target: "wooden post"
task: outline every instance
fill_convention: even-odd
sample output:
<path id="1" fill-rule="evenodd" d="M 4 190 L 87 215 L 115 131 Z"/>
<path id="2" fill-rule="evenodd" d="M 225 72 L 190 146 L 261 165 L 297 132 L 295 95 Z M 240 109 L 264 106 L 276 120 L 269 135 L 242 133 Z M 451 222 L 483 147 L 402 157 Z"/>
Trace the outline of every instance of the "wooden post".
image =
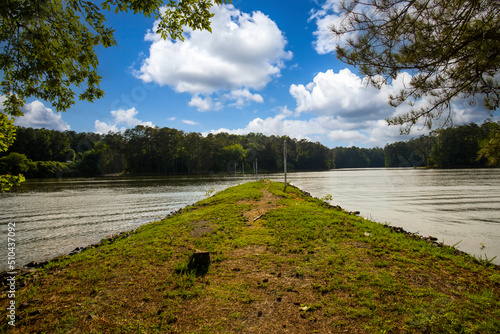
<path id="1" fill-rule="evenodd" d="M 201 274 L 205 273 L 208 271 L 210 264 L 210 253 L 207 251 L 195 251 L 189 258 L 188 266 L 188 270 L 193 270 Z"/>

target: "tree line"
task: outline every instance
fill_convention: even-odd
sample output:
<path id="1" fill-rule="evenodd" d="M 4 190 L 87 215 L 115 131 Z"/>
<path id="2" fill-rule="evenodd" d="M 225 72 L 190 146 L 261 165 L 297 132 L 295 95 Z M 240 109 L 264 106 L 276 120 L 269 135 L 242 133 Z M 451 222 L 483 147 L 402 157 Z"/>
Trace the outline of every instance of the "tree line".
<path id="1" fill-rule="evenodd" d="M 423 135 L 418 138 L 386 145 L 384 149 L 386 167 L 422 167 L 445 168 L 474 167 L 500 167 L 500 150 L 498 136 L 500 128 L 500 122 L 496 122 L 486 121 L 480 126 L 474 123 L 435 130 L 428 135 Z"/>
<path id="2" fill-rule="evenodd" d="M 239 135 L 224 133 L 202 135 L 194 132 L 188 133 L 176 129 L 139 126 L 121 133 L 109 133 L 105 135 L 94 133 L 27 128 L 21 127 L 17 128 L 17 139 L 7 152 L 0 154 L 0 174 L 23 175 L 29 178 L 56 177 L 85 177 L 115 174 L 148 175 L 198 174 L 219 173 L 252 173 L 254 161 L 261 172 L 277 172 L 283 170 L 283 142 L 287 140 L 287 171 L 325 170 L 339 168 L 409 167 L 427 167 L 446 168 L 500 166 L 498 142 L 495 137 L 500 127 L 500 123 L 486 122 L 480 126 L 474 123 L 441 129 L 408 141 L 401 141 L 387 145 L 383 148 L 338 147 L 330 149 L 319 143 L 306 140 L 291 139 L 287 136 L 268 136 L 258 133 Z"/>
<path id="3" fill-rule="evenodd" d="M 299 140 L 283 136 L 265 136 L 261 134 L 234 135 L 225 133 L 202 135 L 198 133 L 188 133 L 170 128 L 156 128 L 139 125 L 122 133 L 109 133 L 105 135 L 94 133 L 79 133 L 72 131 L 62 131 L 18 127 L 17 138 L 8 151 L 0 155 L 0 172 L 14 175 L 22 174 L 29 178 L 72 176 L 96 176 L 122 173 L 136 175 L 200 174 L 228 172 L 251 173 L 256 160 L 260 171 L 275 172 L 283 169 L 283 141 L 287 140 L 287 170 L 322 170 L 334 168 L 331 150 L 320 143 L 311 142 L 305 139 Z"/>

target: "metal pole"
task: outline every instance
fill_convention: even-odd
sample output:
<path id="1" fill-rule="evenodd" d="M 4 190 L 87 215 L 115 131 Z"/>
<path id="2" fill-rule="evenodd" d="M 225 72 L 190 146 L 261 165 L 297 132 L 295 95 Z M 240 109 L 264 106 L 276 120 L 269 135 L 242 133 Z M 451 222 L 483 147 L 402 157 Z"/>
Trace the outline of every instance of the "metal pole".
<path id="1" fill-rule="evenodd" d="M 255 166 L 256 176 L 256 180 L 258 180 L 258 161 L 256 157 L 255 162 Z"/>
<path id="2" fill-rule="evenodd" d="M 284 141 L 284 171 L 285 185 L 284 189 L 286 192 L 287 180 L 287 144 L 285 139 Z"/>

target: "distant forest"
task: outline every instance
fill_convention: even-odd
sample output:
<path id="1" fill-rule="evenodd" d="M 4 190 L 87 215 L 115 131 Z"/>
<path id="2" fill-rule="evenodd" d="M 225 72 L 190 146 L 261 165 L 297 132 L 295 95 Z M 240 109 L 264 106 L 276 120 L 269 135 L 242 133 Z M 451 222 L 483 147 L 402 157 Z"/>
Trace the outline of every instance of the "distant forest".
<path id="1" fill-rule="evenodd" d="M 474 123 L 435 130 L 429 135 L 423 135 L 415 139 L 407 141 L 402 141 L 386 145 L 384 149 L 386 167 L 424 167 L 439 168 L 486 167 L 489 165 L 493 167 L 500 167 L 497 162 L 492 163 L 482 156 L 481 151 L 486 143 L 493 139 L 500 129 L 500 122 L 495 122 L 487 121 L 480 126 Z M 500 152 L 496 152 L 497 156 Z"/>
<path id="2" fill-rule="evenodd" d="M 409 167 L 435 167 L 442 168 L 465 167 L 485 167 L 487 162 L 477 158 L 482 142 L 486 141 L 498 123 L 487 122 L 480 126 L 472 124 L 437 130 L 430 135 L 386 145 L 384 149 L 380 148 L 337 147 L 330 149 L 317 142 L 293 139 L 286 136 L 266 136 L 259 134 L 238 135 L 222 133 L 203 136 L 198 133 L 186 133 L 177 129 L 139 126 L 121 133 L 110 133 L 105 135 L 18 127 L 16 140 L 9 150 L 0 156 L 0 174 L 23 174 L 28 178 L 94 176 L 114 174 L 147 175 L 197 174 L 218 173 L 253 173 L 253 163 L 257 160 L 259 172 L 275 172 L 283 170 L 283 141 L 287 140 L 287 171 L 326 170 L 336 168 Z"/>

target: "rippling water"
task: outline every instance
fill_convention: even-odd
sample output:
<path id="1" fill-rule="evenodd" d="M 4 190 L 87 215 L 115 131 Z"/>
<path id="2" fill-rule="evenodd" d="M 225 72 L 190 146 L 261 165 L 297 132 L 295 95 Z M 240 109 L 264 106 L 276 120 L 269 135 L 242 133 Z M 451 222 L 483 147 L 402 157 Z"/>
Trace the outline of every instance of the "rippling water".
<path id="1" fill-rule="evenodd" d="M 29 181 L 15 192 L 0 194 L 0 254 L 0 271 L 6 269 L 7 248 L 6 243 L 7 223 L 16 222 L 16 258 L 18 267 L 31 261 L 43 261 L 98 241 L 111 234 L 133 229 L 144 223 L 161 219 L 172 211 L 193 203 L 205 197 L 206 192 L 212 189 L 218 191 L 233 185 L 251 180 L 251 177 L 208 176 L 204 177 L 169 177 L 73 179 Z M 464 170 L 377 169 L 358 169 L 354 170 L 336 170 L 325 172 L 290 173 L 287 180 L 318 198 L 330 193 L 333 197 L 332 204 L 339 205 L 348 210 L 361 211 L 361 215 L 379 222 L 403 227 L 406 231 L 417 232 L 424 236 L 432 235 L 450 245 L 460 242 L 459 249 L 478 256 L 498 257 L 494 262 L 500 265 L 500 169 Z M 262 176 L 281 181 L 283 175 L 275 174 Z"/>

